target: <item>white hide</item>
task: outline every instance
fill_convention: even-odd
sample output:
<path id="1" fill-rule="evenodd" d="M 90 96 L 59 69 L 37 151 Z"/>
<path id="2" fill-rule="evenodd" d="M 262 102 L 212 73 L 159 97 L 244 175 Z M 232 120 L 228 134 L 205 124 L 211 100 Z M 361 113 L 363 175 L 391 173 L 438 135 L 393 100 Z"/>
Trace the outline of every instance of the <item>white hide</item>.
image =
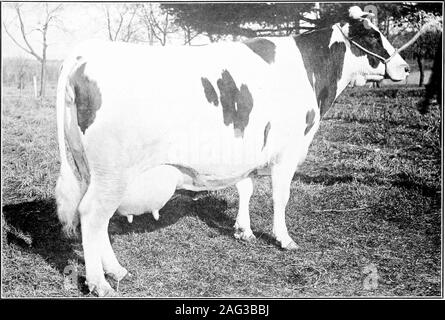
<path id="1" fill-rule="evenodd" d="M 118 210 L 121 215 L 125 215 L 130 217 L 151 211 L 156 221 L 159 219 L 159 211 L 172 196 L 176 190 L 176 186 L 180 184 L 182 175 L 180 171 L 174 167 L 165 165 L 161 165 L 148 170 L 137 176 L 134 180 L 130 181 Z M 132 218 L 129 218 L 129 222 L 132 223 Z"/>
<path id="2" fill-rule="evenodd" d="M 202 47 L 182 47 L 164 48 L 116 43 L 101 43 L 91 44 L 73 55 L 81 55 L 86 63 L 85 72 L 88 78 L 97 82 L 102 95 L 102 107 L 97 111 L 95 121 L 85 132 L 84 141 L 91 169 L 101 171 L 104 166 L 115 168 L 125 168 L 125 176 L 128 183 L 152 167 L 164 164 L 175 164 L 194 169 L 199 174 L 202 181 L 222 181 L 220 187 L 195 187 L 190 179 L 184 179 L 184 184 L 177 187 L 192 190 L 215 189 L 228 186 L 223 180 L 233 179 L 232 185 L 250 171 L 268 163 L 290 143 L 298 145 L 299 159 L 303 161 L 313 134 L 304 135 L 306 111 L 318 108 L 301 59 L 292 38 L 270 39 L 277 44 L 275 56 L 276 63 L 271 65 L 265 63 L 245 45 L 237 43 L 225 43 Z M 254 99 L 253 106 L 243 138 L 234 136 L 233 124 L 224 126 L 222 106 L 215 106 L 206 100 L 200 77 L 208 78 L 217 91 L 217 82 L 223 70 L 229 70 L 238 87 L 246 83 Z M 272 125 L 266 146 L 263 150 L 264 129 L 268 121 Z M 126 57 L 124 64 L 116 64 L 122 57 Z M 102 155 L 109 155 L 106 162 Z"/>

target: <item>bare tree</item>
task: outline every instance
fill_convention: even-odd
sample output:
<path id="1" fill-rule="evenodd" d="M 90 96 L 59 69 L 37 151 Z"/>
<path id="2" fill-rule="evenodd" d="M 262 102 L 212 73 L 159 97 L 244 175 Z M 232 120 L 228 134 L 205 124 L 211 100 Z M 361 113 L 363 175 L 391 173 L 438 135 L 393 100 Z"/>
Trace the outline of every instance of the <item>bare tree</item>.
<path id="1" fill-rule="evenodd" d="M 417 63 L 420 75 L 419 80 L 419 87 L 424 85 L 425 70 L 424 69 L 424 59 L 433 59 L 437 46 L 441 47 L 442 29 L 442 18 L 433 14 L 434 13 L 422 11 L 410 13 L 406 16 L 399 19 L 397 28 L 398 28 L 396 36 L 392 42 L 399 46 L 402 44 L 404 45 L 397 50 L 401 51 L 407 49 L 405 55 L 407 57 L 415 59 Z"/>
<path id="2" fill-rule="evenodd" d="M 147 3 L 141 4 L 104 4 L 104 13 L 106 21 L 107 38 L 111 41 L 138 42 L 142 41 L 147 42 L 151 45 L 158 41 L 164 47 L 167 43 L 170 35 L 179 31 L 184 32 L 184 44 L 188 44 L 199 34 L 191 28 L 186 28 L 176 25 L 172 14 L 160 7 L 159 4 Z"/>
<path id="3" fill-rule="evenodd" d="M 155 32 L 150 19 L 150 15 L 149 13 L 151 10 L 152 6 L 151 2 L 150 4 L 143 4 L 141 7 L 141 11 L 139 15 L 139 18 L 141 23 L 144 27 L 146 32 L 149 45 L 153 45 L 155 40 L 154 32 L 155 34 Z"/>
<path id="4" fill-rule="evenodd" d="M 47 49 L 49 45 L 48 40 L 48 32 L 51 28 L 56 27 L 61 25 L 61 20 L 58 18 L 63 7 L 61 3 L 55 6 L 48 3 L 43 3 L 43 12 L 42 22 L 37 24 L 32 30 L 28 32 L 25 24 L 21 8 L 23 4 L 17 3 L 14 4 L 15 16 L 19 23 L 20 33 L 23 43 L 13 36 L 3 20 L 3 26 L 6 33 L 17 46 L 29 54 L 35 57 L 41 63 L 40 80 L 40 95 L 41 99 L 45 96 L 46 78 Z M 34 31 L 41 33 L 41 53 L 38 53 L 34 46 L 30 43 L 29 35 Z"/>
<path id="5" fill-rule="evenodd" d="M 129 4 L 115 5 L 117 4 L 109 5 L 105 5 L 105 12 L 108 36 L 109 41 L 114 41 L 135 42 L 140 41 L 140 26 L 138 22 L 138 15 L 137 15 L 140 5 L 138 4 Z"/>
<path id="6" fill-rule="evenodd" d="M 164 10 L 160 10 L 158 5 L 151 4 L 143 4 L 141 7 L 140 19 L 146 30 L 148 39 L 151 45 L 153 44 L 155 39 L 163 46 L 167 45 L 168 35 L 177 31 L 177 27 L 175 25 L 171 15 L 168 11 Z M 190 33 L 190 40 L 192 36 Z"/>
<path id="7" fill-rule="evenodd" d="M 191 45 L 191 41 L 202 33 L 195 31 L 190 27 L 188 26 L 181 26 L 182 31 L 183 29 L 184 35 L 184 45 Z"/>

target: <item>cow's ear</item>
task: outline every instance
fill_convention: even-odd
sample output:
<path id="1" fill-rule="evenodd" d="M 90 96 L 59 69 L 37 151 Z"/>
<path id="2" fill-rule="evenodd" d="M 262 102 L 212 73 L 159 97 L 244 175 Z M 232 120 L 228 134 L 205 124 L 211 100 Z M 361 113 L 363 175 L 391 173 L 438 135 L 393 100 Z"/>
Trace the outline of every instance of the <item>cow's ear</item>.
<path id="1" fill-rule="evenodd" d="M 357 20 L 361 20 L 374 17 L 374 14 L 370 12 L 363 12 L 361 8 L 357 6 L 354 6 L 349 9 L 349 18 Z"/>
<path id="2" fill-rule="evenodd" d="M 349 30 L 351 23 L 350 21 L 346 20 L 341 20 L 338 24 L 342 31 L 344 35 L 348 36 L 349 34 Z"/>
<path id="3" fill-rule="evenodd" d="M 339 23 L 340 27 L 342 27 L 347 24 L 350 23 L 349 19 L 345 19 L 347 18 L 340 20 Z"/>

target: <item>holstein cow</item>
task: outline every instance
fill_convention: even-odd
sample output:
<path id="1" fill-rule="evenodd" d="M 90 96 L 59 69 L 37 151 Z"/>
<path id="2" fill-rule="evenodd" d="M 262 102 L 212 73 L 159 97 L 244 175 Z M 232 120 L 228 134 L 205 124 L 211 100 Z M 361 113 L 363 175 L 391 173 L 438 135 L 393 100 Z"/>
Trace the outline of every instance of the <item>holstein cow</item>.
<path id="1" fill-rule="evenodd" d="M 73 232 L 80 221 L 87 282 L 90 290 L 101 296 L 113 294 L 113 290 L 104 277 L 104 272 L 120 281 L 127 273 L 116 258 L 110 243 L 107 230 L 109 220 L 116 211 L 129 217 L 151 211 L 155 217 L 177 189 L 197 191 L 219 189 L 235 184 L 239 194 L 239 210 L 235 225 L 235 237 L 244 240 L 253 239 L 248 208 L 252 190 L 252 176 L 257 168 L 270 166 L 273 191 L 273 235 L 283 249 L 294 249 L 298 247 L 289 235 L 285 222 L 285 208 L 288 201 L 291 181 L 297 166 L 303 162 L 321 118 L 352 79 L 356 84 L 386 77 L 399 81 L 407 77 L 408 65 L 358 7 L 351 7 L 346 20 L 326 28 L 294 36 L 275 38 L 258 38 L 239 43 L 218 43 L 206 46 L 165 48 L 116 43 L 88 42 L 73 53 L 63 64 L 58 84 L 57 105 L 58 135 L 61 159 L 61 172 L 56 189 L 58 215 L 68 232 Z M 67 153 L 72 155 L 73 161 L 68 160 Z"/>

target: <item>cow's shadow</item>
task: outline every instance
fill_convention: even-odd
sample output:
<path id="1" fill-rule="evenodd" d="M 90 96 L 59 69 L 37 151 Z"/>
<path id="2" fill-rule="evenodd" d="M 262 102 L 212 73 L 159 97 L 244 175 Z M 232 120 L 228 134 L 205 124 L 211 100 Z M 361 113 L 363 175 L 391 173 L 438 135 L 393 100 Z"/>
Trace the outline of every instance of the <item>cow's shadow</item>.
<path id="1" fill-rule="evenodd" d="M 233 219 L 228 216 L 225 212 L 228 208 L 228 204 L 226 200 L 215 196 L 209 192 L 202 192 L 198 193 L 185 191 L 176 191 L 175 194 L 160 211 L 160 217 L 158 221 L 154 219 L 151 213 L 146 213 L 141 215 L 135 216 L 132 223 L 128 222 L 126 217 L 116 213 L 110 221 L 109 231 L 111 235 L 115 234 L 138 233 L 152 232 L 176 223 L 179 220 L 187 216 L 196 215 L 211 227 L 213 221 L 218 221 L 222 227 L 220 232 L 224 233 L 227 226 L 234 223 Z"/>
<path id="2" fill-rule="evenodd" d="M 317 175 L 306 174 L 302 172 L 297 171 L 293 176 L 293 180 L 297 180 L 303 183 L 308 184 L 322 184 L 328 186 L 333 185 L 339 183 L 349 183 L 354 181 L 354 176 L 346 174 L 341 175 L 337 175 L 326 173 L 321 174 Z"/>
<path id="3" fill-rule="evenodd" d="M 53 199 L 41 200 L 3 206 L 2 210 L 4 219 L 6 223 L 3 226 L 3 230 L 6 234 L 6 239 L 8 243 L 12 242 L 28 251 L 40 254 L 53 265 L 58 269 L 62 269 L 67 265 L 67 261 L 73 257 L 75 247 L 76 243 L 76 239 L 70 239 L 64 236 L 59 222 L 56 215 L 56 206 L 54 198 Z"/>
<path id="4" fill-rule="evenodd" d="M 81 237 L 67 238 L 57 217 L 55 199 L 47 199 L 2 206 L 5 224 L 3 230 L 6 242 L 19 247 L 24 251 L 40 255 L 53 267 L 62 274 L 66 274 L 66 268 L 73 261 L 77 261 L 84 265 Z M 109 230 L 110 238 L 113 239 L 113 235 L 152 232 L 173 224 L 185 216 L 197 216 L 215 231 L 230 237 L 233 233 L 234 219 L 227 214 L 228 204 L 226 200 L 211 193 L 203 194 L 177 194 L 174 199 L 170 200 L 160 212 L 160 218 L 157 222 L 149 212 L 134 218 L 133 224 L 128 223 L 126 217 L 115 214 L 110 221 Z M 80 276 L 78 286 L 84 294 L 88 292 L 84 284 L 85 278 Z"/>
<path id="5" fill-rule="evenodd" d="M 329 186 L 341 183 L 351 183 L 355 181 L 367 185 L 386 185 L 390 184 L 395 187 L 403 188 L 407 190 L 414 190 L 423 196 L 427 197 L 436 196 L 441 190 L 435 186 L 431 186 L 414 180 L 403 172 L 395 174 L 391 176 L 385 176 L 385 178 L 380 177 L 376 177 L 373 175 L 366 175 L 362 177 L 358 177 L 351 174 L 345 174 L 337 175 L 330 173 L 323 173 L 314 175 L 300 172 L 296 172 L 293 177 L 293 180 L 297 180 L 306 184 L 322 184 L 326 186 Z"/>
<path id="6" fill-rule="evenodd" d="M 68 238 L 64 234 L 56 213 L 56 204 L 54 199 L 41 200 L 8 205 L 3 206 L 2 210 L 4 221 L 2 232 L 8 245 L 12 243 L 17 246 L 23 251 L 39 255 L 63 275 L 72 261 L 83 261 L 83 258 L 78 253 L 81 248 L 80 237 L 72 238 Z M 85 285 L 85 277 L 78 277 L 78 287 L 82 293 L 87 293 L 88 291 Z"/>
<path id="7" fill-rule="evenodd" d="M 128 222 L 126 217 L 115 214 L 111 220 L 109 230 L 111 235 L 115 234 L 138 233 L 152 232 L 176 223 L 180 219 L 186 216 L 196 216 L 213 230 L 224 236 L 233 237 L 235 220 L 228 212 L 233 206 L 238 208 L 238 199 L 234 202 L 230 203 L 224 198 L 216 195 L 211 192 L 193 192 L 181 190 L 176 192 L 174 196 L 160 211 L 160 217 L 158 221 L 154 220 L 152 214 L 148 213 L 135 217 L 131 224 Z M 252 231 L 256 237 L 261 237 L 261 240 L 269 244 L 276 244 L 275 239 L 270 235 L 255 229 L 252 225 Z"/>

